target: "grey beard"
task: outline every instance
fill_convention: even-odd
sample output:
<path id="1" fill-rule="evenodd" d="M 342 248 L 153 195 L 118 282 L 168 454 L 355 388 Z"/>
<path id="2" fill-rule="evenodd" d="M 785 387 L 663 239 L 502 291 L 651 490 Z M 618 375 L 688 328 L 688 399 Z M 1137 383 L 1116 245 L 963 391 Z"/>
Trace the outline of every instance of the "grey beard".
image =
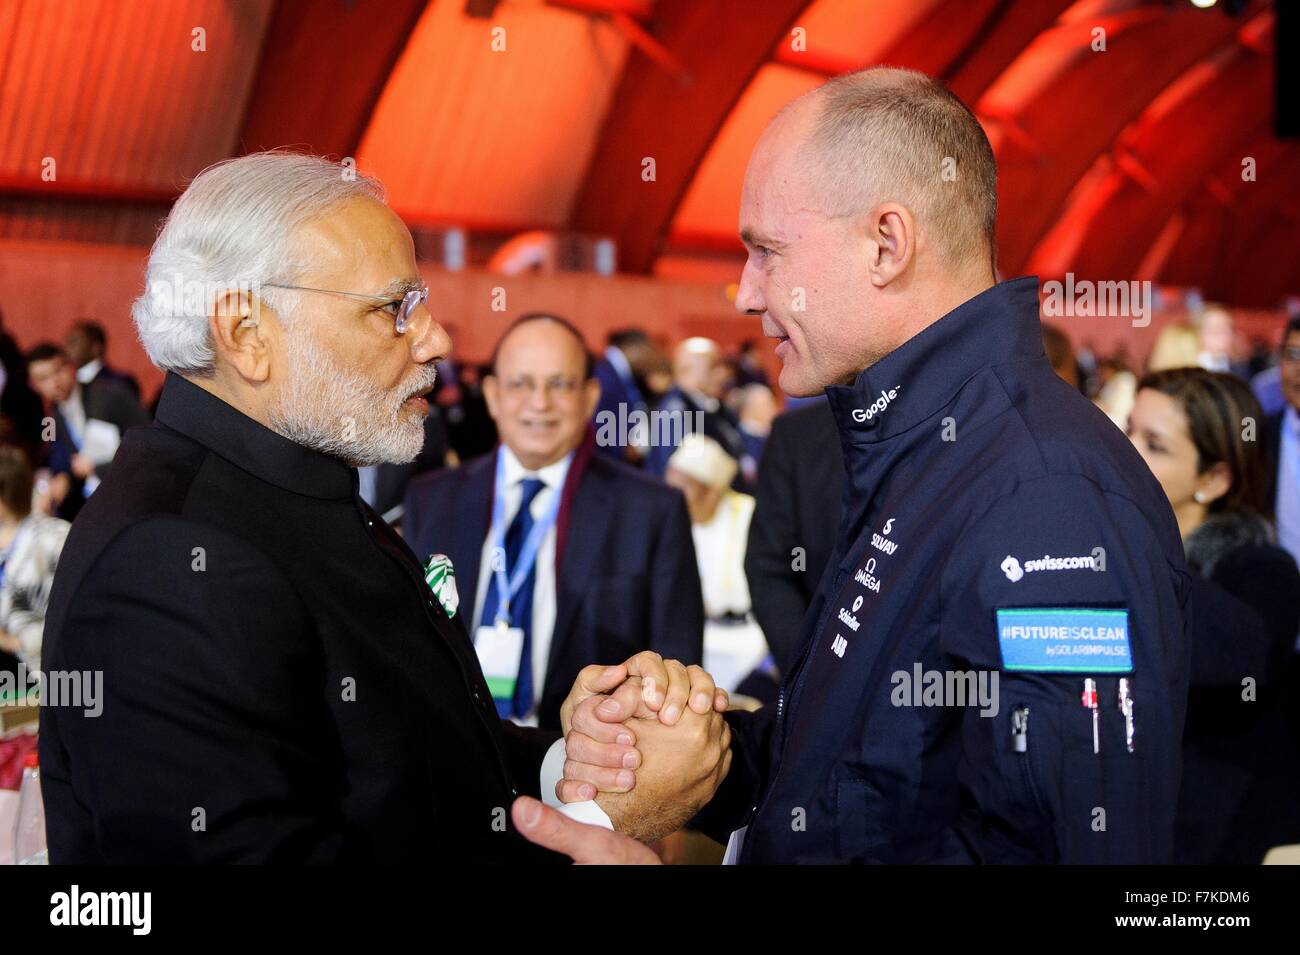
<path id="1" fill-rule="evenodd" d="M 354 370 L 342 367 L 306 333 L 292 335 L 289 379 L 267 416 L 271 429 L 298 444 L 345 461 L 352 466 L 366 466 L 384 463 L 403 464 L 414 460 L 424 445 L 424 422 L 420 415 L 403 410 L 403 402 L 415 392 L 433 385 L 437 374 L 433 365 L 422 366 L 412 380 L 392 390 L 381 389 Z"/>

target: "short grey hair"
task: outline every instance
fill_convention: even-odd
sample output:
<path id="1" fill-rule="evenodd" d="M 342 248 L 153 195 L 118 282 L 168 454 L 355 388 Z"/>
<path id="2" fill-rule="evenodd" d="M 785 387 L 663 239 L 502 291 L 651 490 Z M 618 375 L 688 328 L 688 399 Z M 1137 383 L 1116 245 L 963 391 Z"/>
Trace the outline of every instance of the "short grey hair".
<path id="1" fill-rule="evenodd" d="M 228 288 L 257 290 L 261 300 L 274 307 L 278 294 L 261 293 L 261 286 L 274 283 L 291 284 L 304 267 L 295 254 L 296 230 L 340 203 L 360 197 L 384 201 L 384 189 L 378 181 L 357 171 L 352 165 L 303 154 L 275 151 L 252 154 L 214 164 L 195 177 L 173 206 L 150 253 L 146 269 L 145 290 L 132 304 L 132 316 L 141 342 L 152 362 L 162 370 L 201 376 L 211 374 L 215 359 L 208 324 L 215 297 Z"/>
<path id="2" fill-rule="evenodd" d="M 916 71 L 878 66 L 837 77 L 807 95 L 818 106 L 807 145 L 820 168 L 824 195 L 832 207 L 824 211 L 836 217 L 861 214 L 880 201 L 898 201 L 910 209 L 934 245 L 954 264 L 994 263 L 997 202 L 996 165 L 993 150 L 977 118 L 964 103 L 935 79 Z"/>

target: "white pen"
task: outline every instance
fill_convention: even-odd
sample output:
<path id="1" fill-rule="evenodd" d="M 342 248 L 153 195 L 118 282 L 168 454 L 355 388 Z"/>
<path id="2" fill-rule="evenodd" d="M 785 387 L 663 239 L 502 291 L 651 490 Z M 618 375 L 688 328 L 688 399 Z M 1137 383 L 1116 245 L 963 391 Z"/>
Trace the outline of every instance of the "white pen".
<path id="1" fill-rule="evenodd" d="M 1130 681 L 1126 678 L 1119 678 L 1118 694 L 1119 706 L 1125 720 L 1126 745 L 1127 751 L 1131 753 L 1135 751 L 1135 733 L 1134 702 L 1132 694 Z"/>

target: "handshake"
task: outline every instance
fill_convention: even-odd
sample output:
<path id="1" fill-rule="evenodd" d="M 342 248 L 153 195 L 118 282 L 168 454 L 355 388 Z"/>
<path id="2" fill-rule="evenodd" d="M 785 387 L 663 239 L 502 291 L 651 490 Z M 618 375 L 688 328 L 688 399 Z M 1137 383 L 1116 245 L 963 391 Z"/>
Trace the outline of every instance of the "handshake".
<path id="1" fill-rule="evenodd" d="M 589 666 L 580 673 L 560 712 L 567 760 L 555 794 L 564 803 L 594 799 L 613 824 L 615 832 L 577 822 L 535 800 L 521 796 L 511 808 L 518 831 L 531 841 L 569 855 L 578 863 L 656 863 L 659 858 L 644 844 L 678 830 L 709 802 L 727 774 L 731 764 L 730 729 L 721 714 L 728 707 L 728 697 L 702 668 L 665 660 L 648 650 L 615 667 Z"/>

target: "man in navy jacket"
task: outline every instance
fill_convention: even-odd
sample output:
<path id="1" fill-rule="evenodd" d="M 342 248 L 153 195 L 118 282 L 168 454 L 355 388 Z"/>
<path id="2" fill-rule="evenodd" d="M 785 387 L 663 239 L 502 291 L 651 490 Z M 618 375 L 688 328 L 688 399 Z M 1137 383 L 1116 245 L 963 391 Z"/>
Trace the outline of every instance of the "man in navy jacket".
<path id="1" fill-rule="evenodd" d="M 845 461 L 844 510 L 835 550 L 804 622 L 799 661 L 786 676 L 777 707 L 728 716 L 733 732 L 731 770 L 696 824 L 720 838 L 731 836 L 730 856 L 740 862 L 1170 862 L 1188 666 L 1183 615 L 1189 580 L 1173 515 L 1158 485 L 1124 435 L 1054 373 L 1043 352 L 1035 278 L 994 284 L 995 167 L 991 149 L 975 117 L 936 81 L 917 73 L 879 68 L 839 78 L 787 108 L 770 126 L 751 157 L 742 199 L 741 234 L 749 252 L 736 307 L 762 317 L 765 334 L 779 340 L 782 389 L 797 396 L 826 391 L 836 420 Z M 560 824 L 570 841 L 537 839 L 585 860 L 630 848 L 611 833 Z M 556 822 L 515 811 L 530 839 Z"/>

